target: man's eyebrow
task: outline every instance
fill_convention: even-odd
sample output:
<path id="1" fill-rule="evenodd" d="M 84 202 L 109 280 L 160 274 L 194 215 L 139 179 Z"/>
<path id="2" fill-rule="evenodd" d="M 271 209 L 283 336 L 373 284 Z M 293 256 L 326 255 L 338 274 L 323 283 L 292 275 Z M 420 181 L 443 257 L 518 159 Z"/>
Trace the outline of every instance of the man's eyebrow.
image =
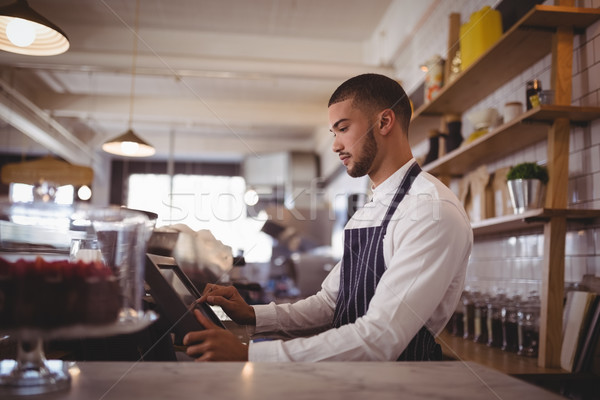
<path id="1" fill-rule="evenodd" d="M 337 129 L 338 127 L 341 123 L 349 120 L 348 118 L 344 118 L 339 120 L 333 124 L 330 130 L 331 132 L 333 129 Z"/>

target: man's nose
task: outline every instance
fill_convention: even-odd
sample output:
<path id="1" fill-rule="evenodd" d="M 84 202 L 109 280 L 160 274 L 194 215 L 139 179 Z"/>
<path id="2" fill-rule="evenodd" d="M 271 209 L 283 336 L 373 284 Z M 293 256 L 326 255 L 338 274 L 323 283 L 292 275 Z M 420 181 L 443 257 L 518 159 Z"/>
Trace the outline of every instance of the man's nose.
<path id="1" fill-rule="evenodd" d="M 340 152 L 343 148 L 343 147 L 339 139 L 339 136 L 335 136 L 333 141 L 332 148 L 333 152 L 337 153 Z"/>

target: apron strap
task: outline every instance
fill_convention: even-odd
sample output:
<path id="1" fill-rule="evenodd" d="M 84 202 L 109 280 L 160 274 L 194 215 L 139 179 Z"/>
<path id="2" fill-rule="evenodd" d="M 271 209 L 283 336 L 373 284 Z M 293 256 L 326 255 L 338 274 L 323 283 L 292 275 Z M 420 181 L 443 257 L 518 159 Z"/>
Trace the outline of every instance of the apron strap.
<path id="1" fill-rule="evenodd" d="M 387 229 L 387 227 L 392 217 L 398 206 L 403 199 L 405 195 L 410 189 L 413 182 L 421 171 L 421 169 L 416 160 L 409 168 L 393 198 L 391 203 L 387 210 L 387 211 L 381 226 L 383 226 L 384 234 Z"/>

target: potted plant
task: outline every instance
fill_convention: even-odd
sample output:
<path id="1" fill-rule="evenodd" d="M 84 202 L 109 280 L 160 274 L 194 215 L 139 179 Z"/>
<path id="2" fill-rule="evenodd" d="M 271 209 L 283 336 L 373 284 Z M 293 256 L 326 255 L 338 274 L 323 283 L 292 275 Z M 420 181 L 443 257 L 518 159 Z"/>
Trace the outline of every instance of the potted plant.
<path id="1" fill-rule="evenodd" d="M 545 192 L 545 187 L 549 178 L 547 168 L 532 162 L 524 162 L 516 165 L 510 168 L 507 174 L 507 180 L 508 188 L 515 214 L 519 214 L 531 209 L 540 208 L 543 204 Z"/>

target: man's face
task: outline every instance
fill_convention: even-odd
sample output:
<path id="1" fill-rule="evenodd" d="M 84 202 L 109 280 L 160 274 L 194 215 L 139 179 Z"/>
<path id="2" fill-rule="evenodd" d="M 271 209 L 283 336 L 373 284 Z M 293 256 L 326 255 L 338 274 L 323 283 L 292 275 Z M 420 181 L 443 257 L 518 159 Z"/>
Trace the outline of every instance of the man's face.
<path id="1" fill-rule="evenodd" d="M 348 174 L 353 177 L 360 177 L 370 173 L 377 154 L 378 147 L 373 132 L 376 128 L 373 119 L 369 118 L 359 109 L 352 107 L 352 99 L 333 104 L 329 108 L 329 114 L 330 130 L 335 136 L 332 148 L 334 152 L 338 153 L 340 159 L 346 167 Z"/>

